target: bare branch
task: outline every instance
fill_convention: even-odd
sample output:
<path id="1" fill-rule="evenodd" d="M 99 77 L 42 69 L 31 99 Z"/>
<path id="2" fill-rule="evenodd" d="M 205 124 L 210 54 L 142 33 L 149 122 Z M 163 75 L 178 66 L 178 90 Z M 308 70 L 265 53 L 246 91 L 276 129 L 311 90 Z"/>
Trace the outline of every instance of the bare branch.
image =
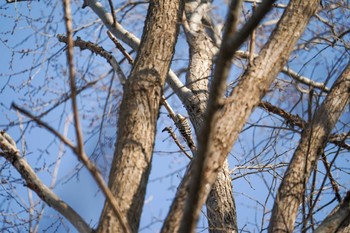
<path id="1" fill-rule="evenodd" d="M 109 37 L 113 42 L 116 46 L 116 48 L 120 50 L 128 61 L 130 63 L 128 64 L 133 64 L 133 59 L 130 55 L 130 54 L 126 52 L 125 48 L 121 45 L 115 36 L 109 31 L 107 31 L 107 33 Z"/>
<path id="2" fill-rule="evenodd" d="M 105 182 L 101 174 L 93 163 L 83 151 L 83 152 L 79 158 L 89 171 L 102 191 L 106 197 L 107 201 L 110 203 L 113 210 L 121 224 L 123 228 L 126 233 L 131 232 L 129 227 L 124 217 L 120 212 L 118 207 L 119 205 L 108 187 Z M 57 137 L 71 149 L 77 155 L 79 155 L 77 149 L 72 142 L 71 142 L 46 123 L 41 120 L 33 115 L 29 112 L 19 107 L 13 102 L 12 107 L 23 114 L 32 119 L 39 125 L 42 126 Z"/>
<path id="3" fill-rule="evenodd" d="M 72 208 L 66 203 L 62 200 L 50 189 L 42 183 L 38 176 L 35 173 L 25 159 L 21 157 L 20 152 L 11 144 L 8 141 L 4 136 L 0 134 L 0 147 L 3 152 L 0 155 L 13 165 L 20 174 L 25 181 L 28 188 L 34 191 L 40 198 L 57 211 L 63 216 L 80 232 L 85 233 L 89 233 L 93 232 L 93 231 L 80 215 Z"/>
<path id="4" fill-rule="evenodd" d="M 295 80 L 308 86 L 319 89 L 327 93 L 329 92 L 329 89 L 324 83 L 316 82 L 306 77 L 299 74 L 290 68 L 286 66 L 284 68 L 283 66 L 282 72 L 290 77 Z M 250 54 L 244 51 L 239 50 L 234 54 L 238 56 L 247 59 L 250 57 Z M 257 57 L 256 53 L 253 57 Z"/>
<path id="5" fill-rule="evenodd" d="M 110 8 L 111 13 L 113 20 L 113 26 L 116 27 L 116 22 L 117 22 L 115 13 L 113 4 L 112 0 L 108 0 Z"/>
<path id="6" fill-rule="evenodd" d="M 232 179 L 233 180 L 239 179 L 245 176 L 258 173 L 264 172 L 268 172 L 272 170 L 273 172 L 278 168 L 283 168 L 288 166 L 288 164 L 286 163 L 280 163 L 276 164 L 262 164 L 246 166 L 237 166 L 233 168 L 230 172 L 230 174 L 234 176 Z M 246 172 L 242 174 L 240 174 L 237 172 L 236 171 L 238 170 L 251 170 L 250 172 Z"/>
<path id="7" fill-rule="evenodd" d="M 187 153 L 185 149 L 178 140 L 176 136 L 171 127 L 165 127 L 162 131 L 162 132 L 167 131 L 173 139 L 176 144 L 185 155 L 191 160 L 192 158 L 192 156 Z"/>
<path id="8" fill-rule="evenodd" d="M 68 42 L 67 57 L 69 67 L 69 76 L 71 92 L 72 98 L 71 96 L 73 114 L 77 143 L 78 143 L 77 147 L 78 157 L 82 157 L 83 153 L 83 137 L 81 129 L 77 104 L 76 97 L 75 71 L 74 67 L 73 56 L 73 47 L 74 45 L 72 33 L 72 22 L 71 15 L 70 0 L 64 0 L 63 3 L 65 22 L 67 37 Z"/>
<path id="9" fill-rule="evenodd" d="M 6 3 L 11 3 L 22 2 L 26 2 L 27 1 L 28 2 L 35 1 L 33 0 L 6 0 Z"/>
<path id="10" fill-rule="evenodd" d="M 102 47 L 94 43 L 85 41 L 78 37 L 74 42 L 74 46 L 76 46 L 83 50 L 87 49 L 101 56 L 107 60 L 110 65 L 111 65 L 118 75 L 119 80 L 124 86 L 126 79 L 126 78 L 114 56 L 112 55 Z M 67 43 L 68 41 L 67 37 L 66 37 L 62 35 L 57 35 L 58 40 L 61 42 Z"/>

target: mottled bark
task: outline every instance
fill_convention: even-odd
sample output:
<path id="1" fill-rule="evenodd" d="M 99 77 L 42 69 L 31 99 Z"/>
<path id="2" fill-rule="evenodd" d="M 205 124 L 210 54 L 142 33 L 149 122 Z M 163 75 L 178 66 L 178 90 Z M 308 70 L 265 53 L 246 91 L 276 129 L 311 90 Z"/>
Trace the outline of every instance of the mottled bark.
<path id="1" fill-rule="evenodd" d="M 350 231 L 350 215 L 349 213 L 341 224 L 339 228 L 336 229 L 335 233 L 349 233 Z"/>
<path id="2" fill-rule="evenodd" d="M 350 82 L 350 63 L 333 86 L 330 92 L 321 106 L 316 112 L 314 118 L 302 133 L 300 142 L 295 152 L 287 170 L 284 176 L 278 192 L 272 212 L 269 232 L 273 233 L 278 232 L 292 232 L 294 228 L 294 224 L 299 206 L 302 201 L 303 194 L 305 190 L 305 186 L 313 169 L 317 160 L 322 153 L 327 142 L 330 134 L 342 112 L 349 100 Z"/>
<path id="3" fill-rule="evenodd" d="M 209 232 L 214 233 L 222 233 L 227 232 L 234 233 L 238 232 L 236 210 L 236 208 L 232 190 L 232 183 L 227 160 L 225 160 L 223 167 L 219 169 L 218 174 L 209 194 L 206 202 L 207 214 L 209 226 Z"/>
<path id="4" fill-rule="evenodd" d="M 156 129 L 156 123 L 158 116 L 160 99 L 163 91 L 163 87 L 173 54 L 177 35 L 182 3 L 181 1 L 165 0 L 150 1 L 148 13 L 139 51 L 133 68 L 129 78 L 125 85 L 118 124 L 118 135 L 115 152 L 109 179 L 109 186 L 119 203 L 122 213 L 126 215 L 130 226 L 133 232 L 137 232 L 139 224 L 150 169 Z M 104 207 L 100 220 L 98 232 L 122 232 L 119 224 L 107 202 Z"/>
<path id="5" fill-rule="evenodd" d="M 186 77 L 186 85 L 193 93 L 195 101 L 187 105 L 186 105 L 191 121 L 194 126 L 196 134 L 198 135 L 203 124 L 204 115 L 206 108 L 209 94 L 208 87 L 209 77 L 212 73 L 213 57 L 217 51 L 214 42 L 208 33 L 206 29 L 212 29 L 212 25 L 204 25 L 203 22 L 207 15 L 211 5 L 211 2 L 203 2 L 199 0 L 194 1 L 186 1 L 185 8 L 186 18 L 183 23 L 184 25 L 187 41 L 189 45 L 190 59 L 188 71 Z"/>

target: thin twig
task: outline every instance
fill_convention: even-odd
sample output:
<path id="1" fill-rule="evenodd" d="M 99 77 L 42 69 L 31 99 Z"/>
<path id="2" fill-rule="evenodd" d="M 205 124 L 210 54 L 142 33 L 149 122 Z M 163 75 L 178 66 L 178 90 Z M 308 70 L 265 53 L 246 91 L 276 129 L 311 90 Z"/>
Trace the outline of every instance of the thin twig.
<path id="1" fill-rule="evenodd" d="M 118 50 L 120 50 L 126 59 L 128 60 L 129 64 L 133 64 L 133 59 L 121 44 L 113 34 L 109 31 L 107 31 L 107 33 L 109 37 L 113 42 Z"/>
<path id="2" fill-rule="evenodd" d="M 167 131 L 173 139 L 176 144 L 183 153 L 191 160 L 192 158 L 192 156 L 188 154 L 184 148 L 178 140 L 175 134 L 172 129 L 172 127 L 165 127 L 162 131 L 162 132 Z"/>
<path id="3" fill-rule="evenodd" d="M 338 202 L 340 203 L 342 199 L 341 198 L 339 191 L 339 188 L 336 181 L 335 180 L 332 174 L 329 163 L 328 163 L 326 155 L 323 153 L 321 157 L 321 159 L 323 163 L 326 170 L 326 175 L 327 175 L 329 179 L 333 190 L 335 194 L 335 196 Z"/>
<path id="4" fill-rule="evenodd" d="M 11 3 L 22 2 L 26 2 L 24 1 L 28 2 L 31 2 L 35 0 L 6 0 L 6 3 Z"/>
<path id="5" fill-rule="evenodd" d="M 65 22 L 68 42 L 67 57 L 69 69 L 69 78 L 70 82 L 72 106 L 74 123 L 75 125 L 75 130 L 76 134 L 77 144 L 78 158 L 82 157 L 83 151 L 83 137 L 80 123 L 78 110 L 76 96 L 76 95 L 75 72 L 73 58 L 73 48 L 74 44 L 72 32 L 72 22 L 71 15 L 70 0 L 64 0 L 63 2 Z"/>
<path id="6" fill-rule="evenodd" d="M 44 112 L 42 112 L 39 116 L 38 114 L 38 118 L 40 118 L 46 115 L 51 112 L 51 111 L 59 106 L 63 103 L 67 101 L 71 98 L 71 93 L 63 93 L 60 100 L 59 100 L 55 103 L 48 109 Z M 96 84 L 98 80 L 94 80 L 94 81 L 88 83 L 82 87 L 76 90 L 76 94 L 78 95 L 79 94 L 83 91 L 92 86 Z"/>
<path id="7" fill-rule="evenodd" d="M 232 177 L 232 181 L 243 177 L 249 175 L 263 172 L 267 172 L 271 170 L 274 171 L 276 170 L 274 169 L 286 167 L 288 166 L 288 163 L 279 163 L 277 164 L 268 164 L 249 166 L 237 166 L 230 170 L 230 175 L 232 175 L 235 177 Z M 238 173 L 234 173 L 238 170 L 251 170 L 251 172 L 247 172 L 243 174 L 238 175 Z"/>

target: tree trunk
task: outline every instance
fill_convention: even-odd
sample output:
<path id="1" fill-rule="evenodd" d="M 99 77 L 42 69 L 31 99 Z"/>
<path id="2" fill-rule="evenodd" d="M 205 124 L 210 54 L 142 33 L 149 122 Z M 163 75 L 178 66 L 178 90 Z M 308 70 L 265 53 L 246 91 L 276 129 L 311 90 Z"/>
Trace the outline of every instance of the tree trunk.
<path id="1" fill-rule="evenodd" d="M 299 206 L 301 202 L 305 187 L 310 175 L 317 160 L 322 153 L 327 142 L 329 136 L 342 112 L 349 100 L 350 80 L 350 63 L 333 86 L 330 92 L 321 106 L 317 111 L 314 118 L 306 128 L 301 136 L 300 142 L 295 152 L 287 170 L 284 176 L 278 192 L 272 212 L 269 232 L 273 233 L 278 232 L 292 232 L 294 228 L 294 224 Z"/>
<path id="2" fill-rule="evenodd" d="M 213 185 L 209 194 L 206 202 L 207 214 L 209 226 L 209 232 L 214 233 L 225 233 L 223 232 L 238 233 L 237 221 L 236 208 L 232 190 L 232 183 L 227 160 L 225 160 L 223 167 L 219 171 L 216 179 Z"/>
<path id="3" fill-rule="evenodd" d="M 163 92 L 163 87 L 173 54 L 177 36 L 182 3 L 180 0 L 155 0 L 150 3 L 140 47 L 135 63 L 129 78 L 126 83 L 122 100 L 118 124 L 118 136 L 112 166 L 109 177 L 109 186 L 119 203 L 121 212 L 126 215 L 130 226 L 133 232 L 137 232 L 139 224 L 150 169 L 159 108 L 160 98 Z M 108 204 L 109 203 L 105 203 L 98 228 L 98 232 L 121 232 L 121 227 Z"/>
<path id="4" fill-rule="evenodd" d="M 183 23 L 190 50 L 190 56 L 189 69 L 186 78 L 186 85 L 192 92 L 194 97 L 192 101 L 185 105 L 192 123 L 194 127 L 197 138 L 203 125 L 205 111 L 207 106 L 208 98 L 208 84 L 209 78 L 212 73 L 213 57 L 218 52 L 215 36 L 219 33 L 215 31 L 215 28 L 209 15 L 211 8 L 211 2 L 195 1 L 186 1 L 185 8 L 186 19 Z M 207 213 L 209 229 L 210 232 L 228 232 L 237 231 L 237 226 L 235 206 L 232 190 L 231 178 L 229 174 L 229 169 L 226 161 L 226 165 L 221 168 L 215 184 L 212 188 L 207 201 Z M 180 221 L 182 217 L 178 216 L 175 221 Z M 180 226 L 179 222 L 176 226 Z"/>

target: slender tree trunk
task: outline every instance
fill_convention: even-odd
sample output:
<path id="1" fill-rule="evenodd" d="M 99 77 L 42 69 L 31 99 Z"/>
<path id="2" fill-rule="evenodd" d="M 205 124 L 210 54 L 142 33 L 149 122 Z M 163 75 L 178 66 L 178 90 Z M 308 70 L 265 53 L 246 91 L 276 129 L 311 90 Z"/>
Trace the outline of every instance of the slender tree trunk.
<path id="1" fill-rule="evenodd" d="M 207 106 L 209 89 L 208 84 L 209 79 L 212 73 L 213 57 L 218 51 L 215 43 L 219 32 L 215 32 L 215 28 L 209 15 L 211 8 L 211 2 L 195 1 L 186 1 L 185 8 L 185 18 L 183 23 L 187 39 L 190 49 L 190 56 L 189 69 L 186 78 L 186 86 L 192 91 L 194 98 L 189 104 L 184 103 L 188 112 L 196 133 L 197 138 L 203 125 L 205 111 Z M 207 213 L 209 229 L 210 232 L 228 232 L 237 231 L 237 226 L 235 206 L 232 190 L 231 178 L 229 172 L 228 163 L 220 169 L 216 182 L 208 196 L 207 207 Z M 177 217 L 178 221 L 182 217 Z M 180 223 L 176 224 L 177 228 Z"/>
<path id="2" fill-rule="evenodd" d="M 163 92 L 163 87 L 173 54 L 177 36 L 182 3 L 180 0 L 155 0 L 150 3 L 140 47 L 135 63 L 129 78 L 126 83 L 122 100 L 118 124 L 118 135 L 114 157 L 109 177 L 109 185 L 119 204 L 122 213 L 126 215 L 130 226 L 133 232 L 137 232 L 149 175 L 156 130 L 156 124 L 158 116 L 160 99 Z M 100 220 L 98 232 L 121 232 L 121 228 L 108 203 L 105 204 Z"/>
<path id="3" fill-rule="evenodd" d="M 206 201 L 207 214 L 209 226 L 209 232 L 214 233 L 225 233 L 223 232 L 232 233 L 237 233 L 238 231 L 236 209 L 235 203 L 232 190 L 232 183 L 227 160 L 225 160 L 223 167 L 219 169 L 219 171 L 214 184 L 213 185 Z"/>
<path id="4" fill-rule="evenodd" d="M 294 224 L 299 206 L 301 202 L 305 187 L 310 175 L 317 160 L 322 153 L 327 142 L 329 136 L 344 108 L 349 101 L 350 81 L 350 63 L 333 86 L 330 92 L 321 106 L 316 112 L 313 119 L 306 128 L 301 136 L 300 142 L 295 152 L 287 170 L 284 176 L 278 192 L 272 212 L 269 232 L 273 233 L 278 232 L 292 232 L 294 228 Z"/>

